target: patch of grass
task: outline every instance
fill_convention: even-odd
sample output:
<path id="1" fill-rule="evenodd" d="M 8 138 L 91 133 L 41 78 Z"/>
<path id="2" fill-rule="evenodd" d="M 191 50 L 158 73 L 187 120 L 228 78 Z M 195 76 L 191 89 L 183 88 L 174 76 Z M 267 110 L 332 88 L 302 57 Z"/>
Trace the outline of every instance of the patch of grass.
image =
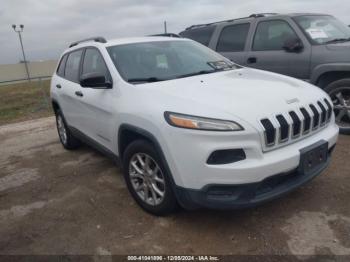
<path id="1" fill-rule="evenodd" d="M 53 115 L 53 113 L 50 102 L 49 90 L 50 86 L 50 80 L 44 80 L 40 82 L 36 81 L 27 82 L 5 85 L 0 85 L 0 125 L 43 117 L 49 116 Z"/>

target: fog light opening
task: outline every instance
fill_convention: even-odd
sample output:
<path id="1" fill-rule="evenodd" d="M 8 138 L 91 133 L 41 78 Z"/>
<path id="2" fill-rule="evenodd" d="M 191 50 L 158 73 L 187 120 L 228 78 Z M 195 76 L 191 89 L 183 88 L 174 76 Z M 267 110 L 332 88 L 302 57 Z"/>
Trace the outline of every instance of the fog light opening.
<path id="1" fill-rule="evenodd" d="M 233 163 L 239 161 L 246 159 L 246 157 L 245 153 L 243 149 L 226 149 L 224 150 L 217 150 L 212 153 L 211 154 L 208 159 L 207 162 L 207 164 L 212 165 L 216 165 Z"/>

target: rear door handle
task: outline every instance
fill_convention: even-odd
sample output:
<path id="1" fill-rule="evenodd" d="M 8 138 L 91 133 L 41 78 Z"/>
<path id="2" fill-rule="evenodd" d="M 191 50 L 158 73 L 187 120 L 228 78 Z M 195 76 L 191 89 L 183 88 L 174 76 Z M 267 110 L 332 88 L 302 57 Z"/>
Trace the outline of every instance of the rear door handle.
<path id="1" fill-rule="evenodd" d="M 76 96 L 83 97 L 83 93 L 80 91 L 76 91 L 75 94 Z"/>
<path id="2" fill-rule="evenodd" d="M 257 62 L 257 58 L 255 57 L 250 57 L 247 59 L 247 63 L 249 64 L 256 63 Z"/>
<path id="3" fill-rule="evenodd" d="M 56 88 L 61 89 L 62 87 L 59 83 L 58 85 L 57 83 Z"/>

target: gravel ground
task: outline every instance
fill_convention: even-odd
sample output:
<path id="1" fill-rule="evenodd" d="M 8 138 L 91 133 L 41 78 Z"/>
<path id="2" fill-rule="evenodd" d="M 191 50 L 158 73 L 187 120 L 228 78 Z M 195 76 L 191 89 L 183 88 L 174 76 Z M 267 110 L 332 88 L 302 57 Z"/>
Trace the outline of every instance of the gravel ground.
<path id="1" fill-rule="evenodd" d="M 134 202 L 127 190 L 120 171 L 112 161 L 90 148 L 85 147 L 73 152 L 65 151 L 59 143 L 53 118 L 44 118 L 37 120 L 19 123 L 0 127 L 0 254 L 188 254 L 290 254 L 295 256 L 320 254 L 327 255 L 350 255 L 350 145 L 350 137 L 340 136 L 330 167 L 321 175 L 305 186 L 284 197 L 254 209 L 235 211 L 215 211 L 211 210 L 181 211 L 168 217 L 155 217 L 144 212 Z"/>

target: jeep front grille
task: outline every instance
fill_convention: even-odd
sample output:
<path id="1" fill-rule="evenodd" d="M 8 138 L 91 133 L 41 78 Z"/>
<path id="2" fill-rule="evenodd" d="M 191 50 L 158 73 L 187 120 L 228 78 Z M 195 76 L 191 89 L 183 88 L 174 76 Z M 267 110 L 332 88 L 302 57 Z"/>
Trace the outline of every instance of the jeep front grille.
<path id="1" fill-rule="evenodd" d="M 330 121 L 332 114 L 332 107 L 330 102 L 326 99 L 324 99 L 303 107 L 284 113 L 278 114 L 270 118 L 264 118 L 260 120 L 263 128 L 265 145 L 268 147 L 272 147 L 295 140 L 315 131 L 324 126 Z"/>

